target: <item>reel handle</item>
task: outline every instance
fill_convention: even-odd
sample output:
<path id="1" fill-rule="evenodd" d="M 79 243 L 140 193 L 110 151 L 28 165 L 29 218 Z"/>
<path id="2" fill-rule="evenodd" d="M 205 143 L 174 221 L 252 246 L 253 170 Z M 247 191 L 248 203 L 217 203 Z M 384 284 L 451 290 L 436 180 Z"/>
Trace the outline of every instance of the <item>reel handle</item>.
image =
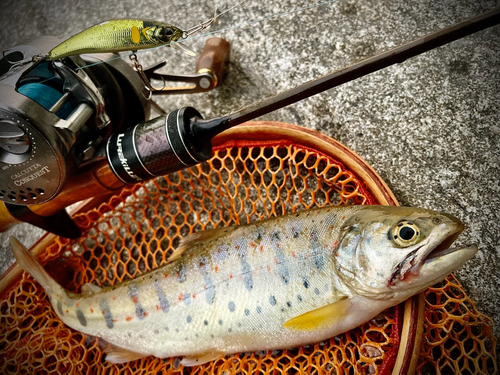
<path id="1" fill-rule="evenodd" d="M 230 49 L 230 44 L 222 38 L 214 37 L 207 40 L 203 50 L 200 54 L 196 67 L 197 74 L 199 74 L 207 72 L 213 75 L 215 82 L 214 88 L 215 87 L 222 82 L 223 78 L 224 69 L 229 59 Z"/>

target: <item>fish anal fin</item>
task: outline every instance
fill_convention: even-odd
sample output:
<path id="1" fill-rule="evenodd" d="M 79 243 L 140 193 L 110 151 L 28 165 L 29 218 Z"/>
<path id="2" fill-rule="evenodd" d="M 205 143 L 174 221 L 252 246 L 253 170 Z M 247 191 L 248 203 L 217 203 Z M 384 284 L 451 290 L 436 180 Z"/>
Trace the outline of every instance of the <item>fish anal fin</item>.
<path id="1" fill-rule="evenodd" d="M 117 364 L 132 361 L 149 356 L 148 354 L 144 354 L 135 352 L 128 349 L 122 348 L 115 345 L 99 337 L 99 346 L 106 354 L 105 360 L 111 363 Z"/>
<path id="2" fill-rule="evenodd" d="M 347 311 L 351 304 L 350 300 L 345 296 L 340 299 L 340 300 L 305 313 L 290 319 L 283 324 L 283 327 L 290 330 L 301 331 L 309 331 L 322 329 L 339 322 L 348 315 Z"/>
<path id="3" fill-rule="evenodd" d="M 186 367 L 190 367 L 204 364 L 206 363 L 217 359 L 223 355 L 223 353 L 219 352 L 206 352 L 197 355 L 187 356 L 182 359 L 180 363 L 184 366 Z"/>
<path id="4" fill-rule="evenodd" d="M 100 292 L 101 288 L 101 287 L 95 285 L 90 283 L 85 283 L 81 288 L 81 293 L 85 295 L 91 295 Z"/>

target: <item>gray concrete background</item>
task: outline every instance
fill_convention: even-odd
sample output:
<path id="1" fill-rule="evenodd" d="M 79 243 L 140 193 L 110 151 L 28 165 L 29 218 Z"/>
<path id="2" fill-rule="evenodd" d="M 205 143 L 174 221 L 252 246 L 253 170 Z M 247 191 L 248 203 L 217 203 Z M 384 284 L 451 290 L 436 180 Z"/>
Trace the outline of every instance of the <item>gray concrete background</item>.
<path id="1" fill-rule="evenodd" d="M 456 274 L 480 310 L 494 319 L 496 337 L 500 334 L 500 28 L 497 26 L 339 87 L 268 115 L 262 118 L 293 123 L 318 130 L 342 142 L 367 160 L 388 184 L 402 204 L 440 210 L 456 215 L 466 223 L 466 231 L 457 239 L 460 244 L 477 243 L 481 251 Z M 187 105 L 194 106 L 207 118 L 228 113 L 238 108 L 400 44 L 500 5 L 500 1 L 488 0 L 339 0 L 327 5 L 216 33 L 231 43 L 231 59 L 225 84 L 211 93 L 165 98 L 158 101 L 167 111 Z M 188 28 L 210 17 L 216 7 L 222 6 L 222 1 L 190 1 L 184 2 L 141 0 L 110 1 L 98 0 L 72 1 L 3 0 L 0 15 L 0 50 L 5 49 L 27 38 L 42 35 L 66 37 L 94 24 L 113 18 L 142 18 L 170 22 L 182 28 Z M 266 1 L 248 0 L 221 18 L 211 31 L 220 30 L 316 3 L 304 0 Z M 193 72 L 196 60 L 170 48 L 162 48 L 153 52 L 139 55 L 145 67 L 164 58 L 169 62 L 168 72 L 181 74 Z M 2 272 L 12 263 L 6 235 L 14 234 L 29 246 L 43 233 L 26 224 L 1 235 L 0 263 Z M 194 50 L 201 51 L 207 36 L 185 42 Z"/>

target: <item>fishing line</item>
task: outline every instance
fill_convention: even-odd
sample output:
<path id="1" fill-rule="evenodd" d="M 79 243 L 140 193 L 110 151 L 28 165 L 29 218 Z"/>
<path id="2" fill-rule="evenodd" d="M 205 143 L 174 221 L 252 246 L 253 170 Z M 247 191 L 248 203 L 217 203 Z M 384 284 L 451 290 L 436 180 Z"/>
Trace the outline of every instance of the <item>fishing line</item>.
<path id="1" fill-rule="evenodd" d="M 325 5 L 332 4 L 338 0 L 329 0 L 324 2 L 295 9 L 290 11 L 284 12 L 269 16 L 263 17 L 259 19 L 252 20 L 248 22 L 226 27 L 222 29 L 204 33 L 199 35 L 191 36 L 183 40 L 170 43 L 170 45 L 189 40 L 209 36 L 218 33 L 220 33 L 239 28 L 247 27 L 247 26 L 266 21 L 276 18 L 281 17 L 319 7 Z M 120 59 L 134 55 L 134 53 L 129 53 L 112 58 L 105 61 L 100 61 L 79 67 L 74 70 L 78 70 L 87 68 L 98 65 L 103 63 Z M 154 50 L 161 48 L 167 47 L 169 45 L 162 45 L 154 47 L 137 51 L 135 53 L 136 54 Z M 55 78 L 54 76 L 43 81 L 37 82 L 41 84 Z M 238 5 L 242 3 L 247 0 L 241 0 L 238 4 L 223 12 L 224 13 Z"/>

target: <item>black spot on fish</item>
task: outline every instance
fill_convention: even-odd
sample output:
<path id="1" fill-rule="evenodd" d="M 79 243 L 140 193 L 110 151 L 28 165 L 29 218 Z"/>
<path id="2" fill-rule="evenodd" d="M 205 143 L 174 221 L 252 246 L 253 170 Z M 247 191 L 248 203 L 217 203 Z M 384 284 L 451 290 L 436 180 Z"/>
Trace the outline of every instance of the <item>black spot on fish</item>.
<path id="1" fill-rule="evenodd" d="M 256 309 L 257 313 L 259 313 L 259 315 L 262 311 L 261 307 L 259 306 L 258 305 Z"/>
<path id="2" fill-rule="evenodd" d="M 317 288 L 315 288 L 314 291 L 316 295 L 319 295 L 320 293 L 319 289 Z"/>
<path id="3" fill-rule="evenodd" d="M 286 303 L 289 308 L 291 307 L 291 302 L 289 301 Z"/>
<path id="4" fill-rule="evenodd" d="M 63 309 L 62 308 L 62 304 L 61 300 L 58 300 L 57 303 L 57 309 L 60 315 L 64 315 Z"/>
<path id="5" fill-rule="evenodd" d="M 285 311 L 284 307 L 282 307 L 281 310 L 283 313 Z"/>
<path id="6" fill-rule="evenodd" d="M 250 310 L 249 309 L 245 309 L 245 314 L 247 317 L 250 313 Z"/>
<path id="7" fill-rule="evenodd" d="M 206 326 L 208 325 L 208 321 L 206 319 L 204 322 L 205 327 Z"/>
<path id="8" fill-rule="evenodd" d="M 299 293 L 297 296 L 297 300 L 300 302 L 302 302 L 302 297 Z"/>
<path id="9" fill-rule="evenodd" d="M 157 293 L 157 296 L 159 300 L 160 304 L 160 306 L 163 312 L 166 313 L 169 311 L 169 303 L 159 282 L 155 280 L 154 285 L 155 289 Z"/>
<path id="10" fill-rule="evenodd" d="M 189 314 L 187 317 L 187 323 L 191 323 L 192 322 L 192 318 Z"/>
<path id="11" fill-rule="evenodd" d="M 232 330 L 232 328 L 230 328 L 229 327 L 228 332 L 231 332 Z"/>
<path id="12" fill-rule="evenodd" d="M 79 321 L 82 326 L 86 326 L 87 324 L 87 322 L 83 312 L 80 310 L 76 310 L 76 314 Z"/>
<path id="13" fill-rule="evenodd" d="M 310 285 L 308 279 L 305 277 L 303 277 L 303 284 L 306 289 L 309 288 Z"/>
<path id="14" fill-rule="evenodd" d="M 178 334 L 179 330 L 177 327 L 175 330 Z"/>
<path id="15" fill-rule="evenodd" d="M 169 331 L 169 327 L 165 327 L 165 329 L 164 327 L 165 331 L 169 332 L 167 331 Z"/>
<path id="16" fill-rule="evenodd" d="M 218 319 L 220 320 L 218 321 L 221 326 L 223 323 L 222 319 Z"/>
<path id="17" fill-rule="evenodd" d="M 269 303 L 273 306 L 275 306 L 277 302 L 275 297 L 272 294 L 269 299 Z"/>
<path id="18" fill-rule="evenodd" d="M 113 319 L 108 303 L 106 299 L 103 298 L 99 300 L 99 304 L 100 308 L 102 311 L 107 327 L 111 329 L 114 326 Z"/>
<path id="19" fill-rule="evenodd" d="M 236 311 L 235 310 L 235 303 L 232 301 L 230 301 L 228 305 L 229 310 L 232 312 Z"/>

